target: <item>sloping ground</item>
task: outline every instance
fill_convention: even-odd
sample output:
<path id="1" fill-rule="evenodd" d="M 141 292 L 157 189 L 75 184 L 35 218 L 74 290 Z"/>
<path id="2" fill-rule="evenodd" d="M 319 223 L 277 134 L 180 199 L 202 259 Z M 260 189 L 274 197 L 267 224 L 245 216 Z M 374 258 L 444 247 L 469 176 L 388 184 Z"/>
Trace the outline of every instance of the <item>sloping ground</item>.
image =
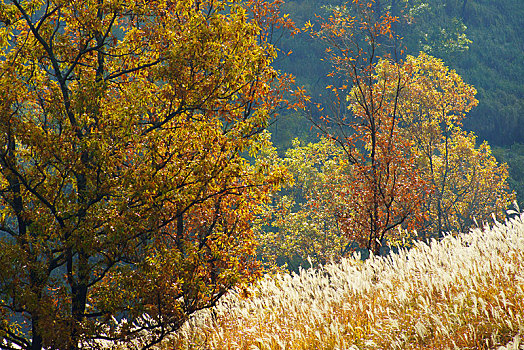
<path id="1" fill-rule="evenodd" d="M 250 291 L 253 296 L 246 298 L 234 293 L 227 296 L 215 309 L 202 312 L 183 328 L 178 335 L 162 345 L 164 349 L 444 349 L 492 349 L 504 345 L 506 349 L 524 349 L 521 339 L 524 334 L 524 215 L 506 223 L 433 242 L 429 245 L 417 242 L 416 247 L 385 258 L 373 257 L 362 263 L 357 257 L 316 269 L 303 271 L 298 275 L 279 275 L 265 278 Z"/>

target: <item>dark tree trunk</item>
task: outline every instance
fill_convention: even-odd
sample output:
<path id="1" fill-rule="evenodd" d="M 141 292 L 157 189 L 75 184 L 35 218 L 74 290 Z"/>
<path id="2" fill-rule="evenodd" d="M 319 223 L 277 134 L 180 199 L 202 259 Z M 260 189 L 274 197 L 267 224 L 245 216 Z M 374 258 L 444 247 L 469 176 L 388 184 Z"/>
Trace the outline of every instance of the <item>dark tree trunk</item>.
<path id="1" fill-rule="evenodd" d="M 32 320 L 32 330 L 31 328 L 32 333 L 31 350 L 41 350 L 42 348 L 42 341 L 43 341 L 39 327 L 39 317 L 35 315 L 33 315 Z"/>

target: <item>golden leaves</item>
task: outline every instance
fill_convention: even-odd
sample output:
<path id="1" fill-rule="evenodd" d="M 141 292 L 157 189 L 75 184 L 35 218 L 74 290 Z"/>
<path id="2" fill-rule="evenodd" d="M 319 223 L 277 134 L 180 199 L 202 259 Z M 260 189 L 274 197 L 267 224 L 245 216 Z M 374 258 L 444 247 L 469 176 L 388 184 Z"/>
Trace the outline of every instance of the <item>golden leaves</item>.
<path id="1" fill-rule="evenodd" d="M 354 180 L 348 187 L 337 191 L 347 193 L 347 208 L 339 221 L 346 235 L 361 245 L 378 253 L 385 237 L 397 227 L 410 229 L 419 228 L 441 232 L 444 226 L 452 228 L 450 221 L 460 221 L 463 229 L 472 223 L 466 207 L 473 213 L 480 204 L 483 190 L 471 185 L 476 175 L 487 176 L 497 179 L 486 193 L 493 191 L 505 204 L 510 197 L 504 177 L 504 170 L 490 162 L 481 162 L 474 144 L 466 142 L 460 129 L 462 119 L 478 102 L 474 96 L 477 90 L 464 82 L 458 74 L 444 65 L 442 61 L 423 53 L 417 57 L 407 56 L 404 62 L 394 61 L 386 55 L 380 59 L 377 54 L 386 40 L 395 51 L 398 37 L 392 33 L 391 26 L 398 19 L 387 14 L 379 18 L 373 11 L 372 1 L 353 1 L 351 14 L 346 8 L 337 8 L 316 34 L 330 46 L 327 51 L 334 66 L 331 77 L 340 76 L 351 89 L 346 99 L 350 117 L 346 115 L 339 95 L 341 91 L 338 87 L 330 85 L 326 88 L 332 91 L 337 103 L 331 110 L 344 112 L 324 117 L 326 124 L 319 126 L 325 134 L 343 133 L 332 138 L 344 148 L 349 161 L 353 164 L 351 174 Z M 501 206 L 484 203 L 489 210 L 501 211 Z M 434 175 L 437 168 L 442 175 L 438 180 Z M 463 144 L 464 148 L 454 147 L 454 143 Z M 466 175 L 473 171 L 475 176 Z"/>
<path id="2" fill-rule="evenodd" d="M 78 336 L 97 337 L 94 321 L 107 322 L 113 313 L 135 319 L 145 312 L 163 321 L 156 326 L 177 328 L 189 314 L 216 301 L 232 285 L 252 280 L 261 272 L 255 261 L 255 235 L 251 226 L 273 193 L 290 177 L 283 166 L 272 162 L 270 137 L 262 132 L 278 107 L 299 108 L 309 97 L 298 87 L 291 103 L 283 97 L 294 80 L 289 76 L 280 76 L 270 65 L 277 53 L 266 34 L 269 25 L 292 27 L 292 22 L 278 13 L 279 2 L 250 1 L 249 5 L 235 1 L 158 1 L 100 1 L 49 3 L 49 9 L 41 2 L 24 3 L 17 31 L 3 36 L 10 44 L 1 51 L 0 80 L 1 112 L 0 164 L 3 223 L 9 221 L 11 238 L 8 249 L 26 251 L 19 259 L 35 259 L 39 264 L 29 264 L 27 275 L 15 276 L 35 291 L 33 305 L 44 301 L 37 296 L 53 298 L 63 307 L 49 322 L 76 324 L 75 332 L 62 337 L 77 344 Z M 26 314 L 38 320 L 40 308 L 29 308 Z M 29 279 L 30 275 L 44 275 L 42 285 Z M 113 293 L 119 285 L 126 289 L 124 298 Z M 50 330 L 45 342 L 58 336 Z M 255 158 L 252 165 L 244 156 L 248 153 Z M 14 303 L 1 286 L 0 294 Z M 112 327 L 111 336 L 124 336 Z"/>
<path id="3" fill-rule="evenodd" d="M 417 166 L 422 172 L 425 180 L 434 190 L 426 196 L 425 210 L 427 214 L 425 227 L 426 233 L 433 234 L 448 231 L 458 232 L 466 230 L 475 224 L 474 217 L 480 222 L 488 219 L 492 212 L 502 215 L 515 196 L 508 190 L 506 166 L 497 164 L 487 144 L 483 143 L 480 147 L 476 147 L 476 137 L 461 130 L 461 123 L 467 112 L 479 102 L 475 98 L 476 90 L 462 80 L 458 74 L 444 65 L 441 60 L 420 52 L 418 57 L 408 56 L 402 65 L 392 65 L 385 62 L 378 63 L 378 71 L 398 71 L 403 77 L 403 90 L 398 107 L 403 126 L 400 130 L 401 136 L 411 142 L 411 150 L 417 158 Z"/>

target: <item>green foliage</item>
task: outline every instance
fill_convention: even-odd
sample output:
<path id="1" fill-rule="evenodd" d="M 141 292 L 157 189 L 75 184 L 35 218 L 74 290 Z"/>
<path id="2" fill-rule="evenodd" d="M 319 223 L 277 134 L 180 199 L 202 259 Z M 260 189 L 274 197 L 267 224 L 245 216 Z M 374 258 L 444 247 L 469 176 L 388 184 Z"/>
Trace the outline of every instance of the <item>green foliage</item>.
<path id="1" fill-rule="evenodd" d="M 347 171 L 347 166 L 343 164 L 342 150 L 336 146 L 334 142 L 323 137 L 320 142 L 303 145 L 296 138 L 293 142 L 293 147 L 287 150 L 282 162 L 289 169 L 294 179 L 294 186 L 281 190 L 272 202 L 271 225 L 262 235 L 261 254 L 265 260 L 287 265 L 288 269 L 297 271 L 299 266 L 305 267 L 309 265 L 308 258 L 314 265 L 323 264 L 332 260 L 338 260 L 349 251 L 348 243 L 341 230 L 339 224 L 340 214 L 345 206 L 344 199 L 340 194 L 340 188 L 346 187 L 343 182 L 350 179 L 344 175 Z"/>
<path id="2" fill-rule="evenodd" d="M 468 1 L 425 1 L 421 0 L 409 1 L 404 0 L 395 5 L 397 14 L 401 18 L 396 29 L 398 33 L 404 37 L 404 43 L 409 51 L 414 53 L 422 51 L 436 57 L 447 58 L 454 54 L 467 51 L 472 42 L 467 35 L 467 28 L 463 21 L 462 16 L 464 9 L 463 7 Z M 389 7 L 390 11 L 394 12 L 395 8 Z"/>
<path id="3" fill-rule="evenodd" d="M 493 149 L 493 153 L 499 162 L 507 163 L 509 168 L 509 175 L 508 182 L 511 188 L 515 190 L 517 203 L 520 208 L 524 208 L 524 145 L 519 144 L 515 144 L 507 148 L 498 147 Z"/>
<path id="4" fill-rule="evenodd" d="M 524 86 L 521 81 L 524 74 L 524 45 L 522 39 L 522 29 L 524 25 L 524 8 L 518 0 L 510 0 L 492 1 L 481 0 L 468 2 L 465 8 L 463 22 L 468 27 L 467 32 L 468 38 L 473 41 L 468 52 L 443 58 L 453 66 L 463 78 L 479 90 L 479 105 L 471 113 L 471 118 L 464 123 L 467 128 L 476 132 L 481 140 L 487 140 L 492 144 L 509 146 L 514 143 L 523 143 L 524 127 L 522 110 L 524 110 Z"/>

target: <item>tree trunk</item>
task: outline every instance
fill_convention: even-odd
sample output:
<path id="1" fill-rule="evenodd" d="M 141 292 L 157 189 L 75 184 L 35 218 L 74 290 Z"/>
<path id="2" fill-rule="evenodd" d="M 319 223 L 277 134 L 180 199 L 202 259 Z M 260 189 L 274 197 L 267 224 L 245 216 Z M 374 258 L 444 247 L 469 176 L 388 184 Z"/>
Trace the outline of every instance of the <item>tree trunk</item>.
<path id="1" fill-rule="evenodd" d="M 78 349 L 79 339 L 82 333 L 81 327 L 81 323 L 84 319 L 87 301 L 88 283 L 89 274 L 88 259 L 87 255 L 80 251 L 78 261 L 78 282 L 73 284 L 72 289 L 72 299 L 71 310 L 72 320 L 70 332 L 71 332 L 71 342 L 68 347 L 69 350 L 74 350 Z"/>
<path id="2" fill-rule="evenodd" d="M 32 327 L 31 329 L 32 333 L 31 350 L 41 350 L 42 348 L 42 338 L 41 333 L 39 329 L 39 316 L 33 314 L 32 319 Z"/>

